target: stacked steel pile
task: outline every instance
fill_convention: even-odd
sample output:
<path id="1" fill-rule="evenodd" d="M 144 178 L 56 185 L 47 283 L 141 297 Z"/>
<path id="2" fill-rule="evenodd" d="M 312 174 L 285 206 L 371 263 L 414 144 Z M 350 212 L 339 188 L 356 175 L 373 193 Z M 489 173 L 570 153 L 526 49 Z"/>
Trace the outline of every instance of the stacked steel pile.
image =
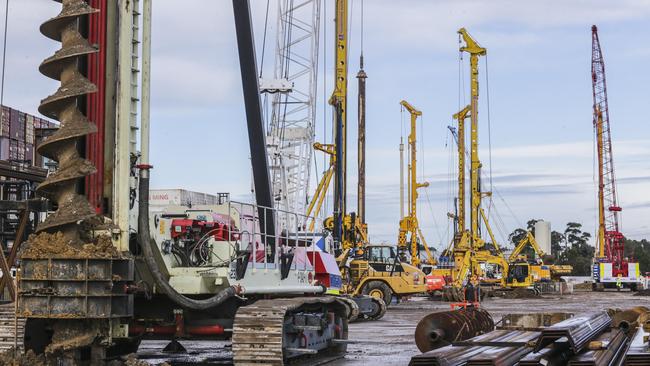
<path id="1" fill-rule="evenodd" d="M 11 108 L 6 106 L 2 106 L 0 118 L 0 160 L 24 162 L 34 165 L 36 160 L 35 155 L 36 135 L 35 130 L 40 129 L 57 128 L 56 124 L 52 122 Z"/>
<path id="2" fill-rule="evenodd" d="M 465 366 L 493 365 L 514 366 L 553 366 L 650 365 L 650 350 L 648 346 L 648 338 L 650 334 L 650 311 L 642 306 L 624 311 L 594 312 L 573 317 L 547 327 L 519 329 L 500 329 L 463 341 L 454 342 L 450 345 L 415 356 L 411 360 L 410 365 Z"/>

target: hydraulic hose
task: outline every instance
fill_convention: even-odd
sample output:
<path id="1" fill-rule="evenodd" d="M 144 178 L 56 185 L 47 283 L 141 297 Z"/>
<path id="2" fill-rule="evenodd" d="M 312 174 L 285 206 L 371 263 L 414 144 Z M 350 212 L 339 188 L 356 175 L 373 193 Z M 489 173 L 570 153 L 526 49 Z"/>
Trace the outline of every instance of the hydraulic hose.
<path id="1" fill-rule="evenodd" d="M 234 286 L 230 286 L 207 299 L 198 300 L 190 298 L 176 291 L 161 272 L 157 262 L 156 262 L 152 248 L 152 239 L 150 235 L 149 216 L 149 170 L 152 166 L 143 164 L 137 167 L 140 169 L 139 185 L 138 228 L 138 241 L 143 253 L 143 258 L 158 288 L 173 301 L 184 308 L 195 310 L 206 310 L 216 307 L 237 294 L 237 290 Z"/>

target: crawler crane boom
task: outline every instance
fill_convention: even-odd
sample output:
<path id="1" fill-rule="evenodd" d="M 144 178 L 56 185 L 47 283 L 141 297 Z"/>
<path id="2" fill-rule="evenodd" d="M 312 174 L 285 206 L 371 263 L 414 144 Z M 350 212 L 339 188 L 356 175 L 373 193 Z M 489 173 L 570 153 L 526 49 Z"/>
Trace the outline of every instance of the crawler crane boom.
<path id="1" fill-rule="evenodd" d="M 635 290 L 639 279 L 639 270 L 638 263 L 630 262 L 624 255 L 624 236 L 620 231 L 619 224 L 620 220 L 619 216 L 622 209 L 618 204 L 617 199 L 615 171 L 614 167 L 606 82 L 604 60 L 599 40 L 597 27 L 593 25 L 592 30 L 592 57 L 591 68 L 593 99 L 593 123 L 596 141 L 598 165 L 598 214 L 599 220 L 597 241 L 598 247 L 598 253 L 593 267 L 594 288 L 600 290 L 615 283 L 619 280 L 627 286 Z"/>

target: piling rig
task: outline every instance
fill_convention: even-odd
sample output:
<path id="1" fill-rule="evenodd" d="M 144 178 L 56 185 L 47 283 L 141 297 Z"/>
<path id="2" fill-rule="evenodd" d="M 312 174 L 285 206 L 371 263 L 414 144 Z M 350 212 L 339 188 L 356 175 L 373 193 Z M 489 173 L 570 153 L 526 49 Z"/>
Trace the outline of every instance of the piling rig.
<path id="1" fill-rule="evenodd" d="M 417 131 L 416 124 L 417 118 L 423 114 L 404 99 L 399 104 L 408 111 L 410 115 L 410 132 L 408 138 L 408 149 L 410 153 L 410 158 L 408 166 L 408 214 L 400 220 L 399 225 L 398 242 L 397 246 L 403 257 L 410 249 L 410 263 L 414 266 L 421 267 L 420 252 L 420 246 L 424 247 L 427 257 L 427 261 L 423 264 L 430 265 L 435 265 L 436 261 L 430 250 L 419 225 L 417 213 L 418 188 L 425 188 L 429 186 L 428 182 L 417 183 L 417 144 L 416 135 Z"/>
<path id="2" fill-rule="evenodd" d="M 469 277 L 473 275 L 478 277 L 483 287 L 499 288 L 499 290 L 517 290 L 528 293 L 537 293 L 535 283 L 551 281 L 553 275 L 566 274 L 572 268 L 564 266 L 548 266 L 539 261 L 520 257 L 519 253 L 530 244 L 540 259 L 545 253 L 539 249 L 535 238 L 530 231 L 516 246 L 514 253 L 510 258 L 506 258 L 497 242 L 490 225 L 487 214 L 481 206 L 482 199 L 491 196 L 492 192 L 482 190 L 481 179 L 482 164 L 479 158 L 478 143 L 478 99 L 479 95 L 478 60 L 480 56 L 485 56 L 487 51 L 472 38 L 464 27 L 458 31 L 465 44 L 459 50 L 470 55 L 470 89 L 471 103 L 452 116 L 458 123 L 457 128 L 448 127 L 457 142 L 458 170 L 458 194 L 455 213 L 448 214 L 454 221 L 455 236 L 442 256 L 454 259 L 448 265 L 441 260 L 441 265 L 432 272 L 436 275 L 446 276 L 448 285 L 443 297 L 450 300 L 462 300 L 463 296 L 461 289 Z M 467 188 L 465 182 L 467 160 L 470 161 L 469 197 L 465 196 Z M 470 118 L 470 148 L 466 150 L 466 122 L 466 118 Z M 486 276 L 488 266 L 493 268 L 493 272 L 501 272 L 500 278 Z M 470 221 L 466 222 L 466 199 L 469 199 Z M 491 245 L 483 238 L 482 228 L 487 232 Z"/>
<path id="3" fill-rule="evenodd" d="M 484 210 L 481 206 L 482 199 L 491 196 L 491 192 L 482 191 L 481 180 L 481 172 L 482 164 L 479 158 L 478 143 L 478 100 L 479 96 L 478 63 L 479 56 L 486 56 L 486 49 L 480 46 L 469 34 L 464 27 L 457 32 L 466 44 L 461 46 L 459 51 L 468 53 L 470 57 L 470 91 L 471 103 L 454 115 L 454 119 L 458 120 L 458 129 L 457 136 L 459 167 L 459 196 L 457 200 L 458 208 L 456 214 L 452 215 L 456 224 L 456 231 L 453 239 L 444 255 L 453 259 L 449 266 L 441 266 L 432 273 L 445 276 L 448 284 L 444 291 L 443 298 L 448 300 L 457 301 L 463 299 L 462 287 L 471 275 L 475 275 L 490 285 L 499 284 L 505 287 L 505 279 L 497 280 L 486 280 L 482 266 L 488 265 L 499 267 L 503 273 L 507 273 L 508 265 L 496 241 Z M 465 204 L 465 119 L 469 116 L 470 120 L 470 164 L 469 209 L 470 213 L 469 228 L 466 227 Z M 481 228 L 484 224 L 493 246 L 488 246 L 482 236 Z"/>
<path id="4" fill-rule="evenodd" d="M 619 227 L 620 216 L 622 209 L 618 204 L 613 156 L 604 61 L 599 39 L 597 27 L 592 25 L 592 57 L 591 68 L 593 99 L 593 124 L 595 135 L 598 164 L 598 219 L 597 254 L 594 259 L 593 270 L 593 290 L 601 291 L 607 287 L 611 288 L 615 287 L 616 282 L 620 280 L 624 286 L 636 291 L 640 279 L 639 264 L 624 256 L 624 249 L 625 238 Z"/>
<path id="5" fill-rule="evenodd" d="M 59 130 L 38 147 L 39 153 L 59 162 L 59 169 L 37 188 L 52 199 L 57 208 L 37 229 L 37 235 L 30 238 L 21 256 L 17 316 L 27 318 L 24 347 L 44 354 L 58 364 L 71 365 L 84 364 L 101 365 L 128 352 L 134 352 L 143 338 L 170 339 L 169 350 L 183 351 L 177 339 L 210 339 L 231 337 L 234 363 L 258 363 L 278 365 L 297 357 L 340 357 L 346 350 L 348 307 L 337 298 L 323 295 L 328 287 L 336 287 L 337 283 L 321 284 L 314 279 L 316 262 L 331 270 L 334 256 L 314 248 L 323 235 L 299 231 L 298 227 L 278 229 L 278 222 L 306 222 L 298 214 L 274 209 L 262 119 L 250 12 L 248 0 L 233 0 L 234 14 L 256 200 L 254 205 L 227 200 L 211 206 L 169 207 L 151 213 L 149 205 L 149 85 L 151 0 L 136 1 L 85 0 L 63 0 L 61 13 L 40 26 L 42 34 L 62 43 L 62 48 L 40 65 L 41 73 L 62 83 L 59 89 L 40 103 L 39 112 L 62 123 Z M 138 99 L 138 60 L 140 43 L 143 52 L 142 97 Z M 140 136 L 136 135 L 138 100 L 143 104 Z M 335 265 L 329 274 L 333 282 L 340 275 Z M 142 44 L 137 35 L 142 20 Z M 135 149 L 139 136 L 141 151 Z"/>

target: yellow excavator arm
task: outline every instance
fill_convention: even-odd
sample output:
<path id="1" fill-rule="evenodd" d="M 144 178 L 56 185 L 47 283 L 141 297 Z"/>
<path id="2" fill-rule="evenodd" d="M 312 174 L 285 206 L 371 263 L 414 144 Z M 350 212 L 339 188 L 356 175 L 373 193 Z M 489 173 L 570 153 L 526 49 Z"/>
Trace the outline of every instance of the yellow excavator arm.
<path id="1" fill-rule="evenodd" d="M 516 246 L 511 254 L 508 259 L 509 262 L 514 262 L 518 257 L 526 246 L 529 245 L 532 247 L 536 255 L 541 258 L 547 254 L 540 248 L 533 235 L 530 231 L 527 231 L 525 236 Z"/>

